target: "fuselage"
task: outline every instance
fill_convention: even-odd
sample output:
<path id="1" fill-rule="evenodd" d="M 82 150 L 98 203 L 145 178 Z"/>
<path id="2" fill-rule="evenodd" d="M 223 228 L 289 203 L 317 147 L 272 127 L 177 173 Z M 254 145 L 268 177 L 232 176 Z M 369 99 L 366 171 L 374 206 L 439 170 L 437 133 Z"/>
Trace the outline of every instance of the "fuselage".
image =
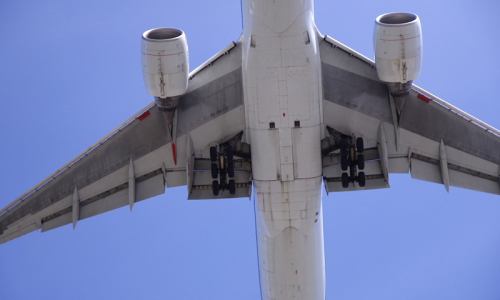
<path id="1" fill-rule="evenodd" d="M 242 8 L 244 25 L 242 45 L 243 49 L 243 80 L 246 123 L 246 139 L 250 141 L 252 156 L 252 170 L 254 190 L 261 292 L 263 299 L 325 299 L 325 281 L 321 190 L 322 176 L 320 143 L 322 122 L 320 60 L 312 0 L 242 0 Z"/>

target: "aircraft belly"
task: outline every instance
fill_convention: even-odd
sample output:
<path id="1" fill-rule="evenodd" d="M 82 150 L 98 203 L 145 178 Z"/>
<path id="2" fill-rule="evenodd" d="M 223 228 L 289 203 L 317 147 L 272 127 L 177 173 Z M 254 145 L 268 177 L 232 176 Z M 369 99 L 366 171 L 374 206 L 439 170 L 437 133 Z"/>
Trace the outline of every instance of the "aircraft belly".
<path id="1" fill-rule="evenodd" d="M 321 176 L 313 179 L 295 180 L 291 182 L 273 181 L 254 181 L 258 250 L 261 289 L 262 299 L 324 299 L 325 293 L 323 230 L 321 200 Z"/>
<path id="2" fill-rule="evenodd" d="M 244 28 L 242 39 L 243 60 L 242 67 L 246 125 L 245 140 L 250 141 L 252 157 L 252 173 L 254 188 L 261 289 L 263 299 L 324 299 L 325 290 L 323 231 L 321 200 L 322 169 L 321 164 L 321 126 L 322 121 L 321 68 L 316 29 L 313 20 L 312 1 L 278 1 L 272 4 L 258 0 L 243 2 Z"/>
<path id="3" fill-rule="evenodd" d="M 246 120 L 246 137 L 251 143 L 253 179 L 258 180 L 274 180 L 291 181 L 298 178 L 312 178 L 322 175 L 320 146 L 321 128 L 320 60 L 315 28 L 310 11 L 304 11 L 283 33 L 277 33 L 262 24 L 257 23 L 249 29 L 245 27 L 243 38 L 243 79 Z"/>

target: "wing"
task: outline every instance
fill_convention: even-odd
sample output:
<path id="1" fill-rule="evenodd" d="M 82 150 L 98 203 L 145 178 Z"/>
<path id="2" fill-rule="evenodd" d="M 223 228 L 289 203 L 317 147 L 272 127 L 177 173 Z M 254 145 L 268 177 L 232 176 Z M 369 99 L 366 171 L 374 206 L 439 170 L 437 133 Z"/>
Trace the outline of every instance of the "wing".
<path id="1" fill-rule="evenodd" d="M 177 111 L 177 119 L 172 142 L 164 117 L 153 102 L 79 155 L 0 211 L 0 244 L 37 229 L 43 232 L 71 223 L 75 226 L 77 221 L 127 205 L 132 209 L 133 203 L 164 193 L 166 187 L 188 185 L 189 199 L 249 197 L 250 191 L 250 155 L 248 145 L 241 141 L 242 132 L 245 128 L 241 67 L 241 49 L 239 44 L 232 43 L 191 73 L 188 91 L 181 99 Z M 212 193 L 210 170 L 210 146 L 230 143 L 234 146 L 236 193 L 231 196 L 226 190 L 216 197 Z"/>
<path id="2" fill-rule="evenodd" d="M 374 62 L 326 35 L 320 45 L 322 68 L 323 99 L 323 114 L 324 122 L 328 127 L 329 135 L 322 141 L 324 178 L 327 191 L 338 191 L 383 188 L 389 187 L 389 173 L 411 173 L 412 178 L 443 184 L 447 190 L 452 186 L 496 194 L 500 194 L 499 178 L 500 148 L 500 131 L 473 117 L 437 97 L 414 85 L 399 116 L 397 115 L 394 102 L 389 93 L 386 84 L 378 80 Z M 364 171 L 367 184 L 362 188 L 357 184 L 350 184 L 348 188 L 342 188 L 341 179 L 342 174 L 339 150 L 339 139 L 353 136 L 362 137 L 364 141 Z"/>

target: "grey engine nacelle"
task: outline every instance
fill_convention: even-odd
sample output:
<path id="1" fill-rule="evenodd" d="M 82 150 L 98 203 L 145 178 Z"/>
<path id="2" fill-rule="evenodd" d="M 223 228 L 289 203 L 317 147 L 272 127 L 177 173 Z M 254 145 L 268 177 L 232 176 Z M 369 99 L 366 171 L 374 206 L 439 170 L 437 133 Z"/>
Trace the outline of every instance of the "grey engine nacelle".
<path id="1" fill-rule="evenodd" d="M 375 20 L 374 37 L 374 48 L 377 73 L 380 80 L 387 83 L 391 94 L 394 98 L 399 115 L 402 109 L 406 95 L 408 95 L 412 85 L 412 81 L 420 76 L 422 57 L 422 35 L 420 21 L 417 15 L 409 13 L 389 13 L 380 16 Z"/>
<path id="2" fill-rule="evenodd" d="M 159 28 L 146 31 L 142 36 L 141 49 L 141 56 L 143 77 L 145 86 L 148 93 L 156 98 L 164 99 L 183 95 L 186 91 L 188 86 L 189 65 L 188 58 L 188 48 L 186 36 L 182 30 L 171 28 Z"/>

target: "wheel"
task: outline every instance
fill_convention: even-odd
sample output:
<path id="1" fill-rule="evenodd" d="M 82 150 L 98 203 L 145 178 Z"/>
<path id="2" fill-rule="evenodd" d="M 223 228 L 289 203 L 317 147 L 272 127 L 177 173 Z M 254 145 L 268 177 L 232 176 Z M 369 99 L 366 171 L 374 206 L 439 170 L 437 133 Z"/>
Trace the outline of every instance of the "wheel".
<path id="1" fill-rule="evenodd" d="M 360 187 L 364 187 L 366 182 L 365 181 L 365 173 L 363 172 L 359 172 L 358 175 L 358 179 L 359 185 Z"/>
<path id="2" fill-rule="evenodd" d="M 218 169 L 217 164 L 213 163 L 212 162 L 211 169 L 211 174 L 213 179 L 217 179 L 218 177 Z"/>
<path id="3" fill-rule="evenodd" d="M 348 141 L 344 138 L 343 137 L 340 141 L 340 151 L 343 156 L 347 155 L 348 147 Z"/>
<path id="4" fill-rule="evenodd" d="M 356 140 L 356 145 L 357 151 L 358 153 L 362 153 L 364 150 L 364 143 L 363 138 L 359 137 Z"/>
<path id="5" fill-rule="evenodd" d="M 217 180 L 215 180 L 212 183 L 212 187 L 214 197 L 215 196 L 219 195 L 219 184 Z"/>
<path id="6" fill-rule="evenodd" d="M 230 180 L 228 184 L 229 193 L 232 195 L 234 195 L 236 191 L 235 192 L 236 187 L 235 186 L 235 182 L 234 180 Z"/>
<path id="7" fill-rule="evenodd" d="M 227 146 L 226 149 L 226 154 L 228 162 L 232 162 L 233 160 L 233 150 L 231 146 Z"/>
<path id="8" fill-rule="evenodd" d="M 343 155 L 345 156 L 341 156 L 341 167 L 342 171 L 346 171 L 348 167 L 348 160 L 347 156 Z"/>
<path id="9" fill-rule="evenodd" d="M 235 171 L 234 164 L 233 162 L 229 162 L 228 165 L 227 173 L 230 178 L 234 177 Z"/>
<path id="10" fill-rule="evenodd" d="M 344 188 L 348 188 L 349 184 L 349 177 L 347 173 L 342 173 L 342 187 Z"/>
<path id="11" fill-rule="evenodd" d="M 211 146 L 213 147 L 210 147 L 210 158 L 212 162 L 215 162 L 217 159 L 217 150 L 215 146 Z"/>
<path id="12" fill-rule="evenodd" d="M 365 164 L 364 155 L 360 154 L 359 156 L 358 154 L 357 161 L 357 165 L 359 170 L 363 170 L 365 168 Z"/>

